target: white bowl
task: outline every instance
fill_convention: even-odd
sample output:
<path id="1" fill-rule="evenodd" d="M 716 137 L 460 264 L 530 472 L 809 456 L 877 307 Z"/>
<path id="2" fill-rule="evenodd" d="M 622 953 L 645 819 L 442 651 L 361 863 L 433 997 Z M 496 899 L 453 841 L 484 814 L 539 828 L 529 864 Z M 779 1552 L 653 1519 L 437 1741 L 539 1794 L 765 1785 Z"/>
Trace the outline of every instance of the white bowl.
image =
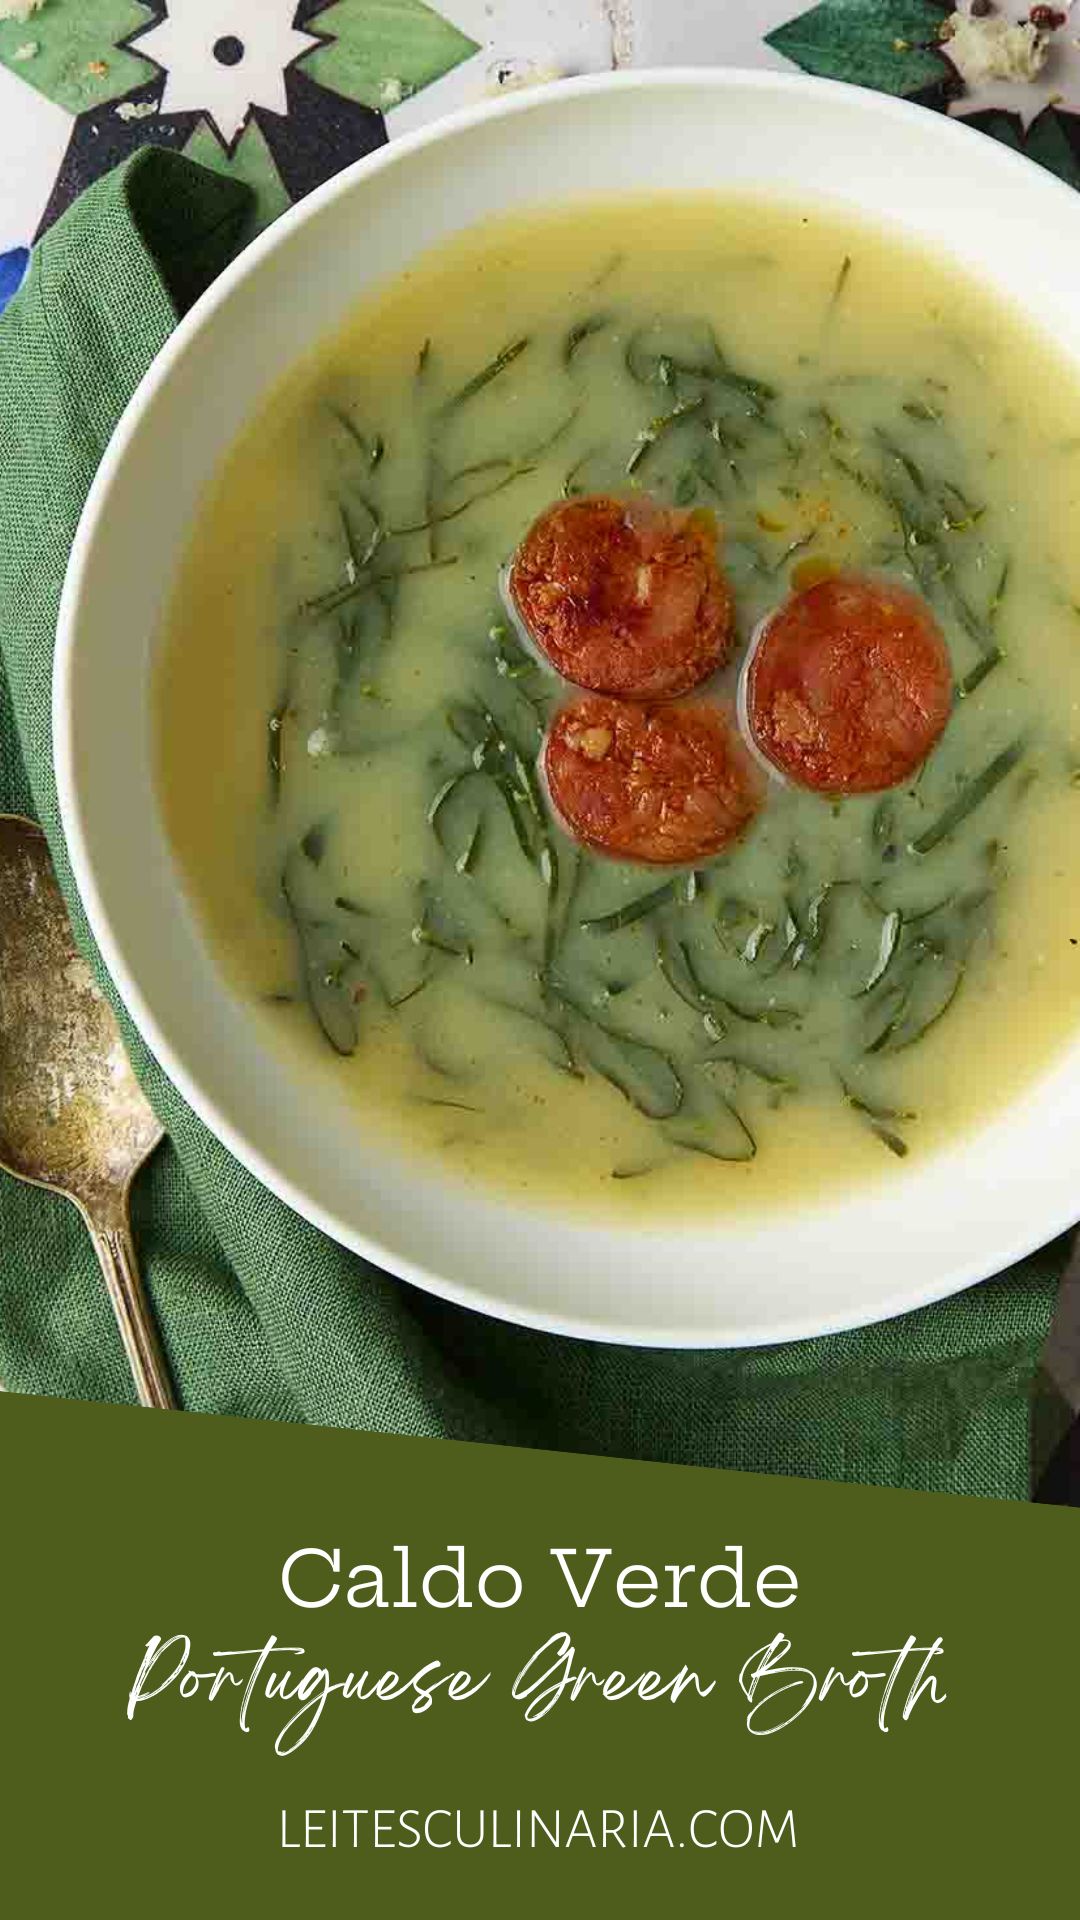
<path id="1" fill-rule="evenodd" d="M 990 1126 L 888 1180 L 821 1206 L 654 1232 L 572 1222 L 464 1188 L 371 1148 L 350 1115 L 260 1045 L 257 1021 L 225 984 L 181 891 L 152 779 L 149 680 L 162 609 L 201 491 L 239 428 L 275 380 L 372 285 L 457 229 L 489 215 L 585 191 L 750 188 L 834 201 L 925 240 L 1022 305 L 1080 361 L 1080 196 L 1003 146 L 941 117 L 861 90 L 794 76 L 702 69 L 575 80 L 460 115 L 385 148 L 327 184 L 263 235 L 195 306 L 150 370 L 124 414 L 92 488 L 73 550 L 60 616 L 53 714 L 58 785 L 70 856 L 94 933 L 120 991 L 152 1050 L 199 1116 L 271 1190 L 335 1238 L 418 1285 L 496 1316 L 581 1336 L 659 1346 L 754 1345 L 848 1327 L 913 1309 L 987 1276 L 1060 1231 L 1080 1213 L 1080 1040 Z"/>

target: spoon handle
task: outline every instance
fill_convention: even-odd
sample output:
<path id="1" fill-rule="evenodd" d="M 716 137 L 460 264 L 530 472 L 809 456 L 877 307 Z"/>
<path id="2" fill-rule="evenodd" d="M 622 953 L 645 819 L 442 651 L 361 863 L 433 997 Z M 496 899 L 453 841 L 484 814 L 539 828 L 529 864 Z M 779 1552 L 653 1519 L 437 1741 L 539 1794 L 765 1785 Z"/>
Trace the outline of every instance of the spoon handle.
<path id="1" fill-rule="evenodd" d="M 178 1405 L 151 1307 L 141 1276 L 125 1206 L 119 1216 L 109 1221 L 92 1220 L 88 1223 L 141 1406 L 170 1410 Z"/>

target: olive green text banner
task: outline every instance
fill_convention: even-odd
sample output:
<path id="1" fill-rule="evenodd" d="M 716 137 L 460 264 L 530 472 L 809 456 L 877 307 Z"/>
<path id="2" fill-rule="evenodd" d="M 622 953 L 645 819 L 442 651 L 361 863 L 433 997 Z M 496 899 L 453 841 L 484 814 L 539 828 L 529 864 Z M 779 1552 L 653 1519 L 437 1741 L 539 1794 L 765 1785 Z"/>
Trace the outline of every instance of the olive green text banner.
<path id="1" fill-rule="evenodd" d="M 796 1901 L 833 1914 L 1054 1912 L 1075 1885 L 1075 1740 L 1080 1711 L 1080 1516 L 1071 1511 L 653 1465 L 6 1396 L 0 1403 L 4 1484 L 4 1885 L 14 1913 L 59 1913 L 105 1889 L 112 1914 L 362 1912 L 374 1900 L 408 1916 L 457 1902 L 482 1912 L 649 1912 L 680 1903 L 788 1914 Z"/>

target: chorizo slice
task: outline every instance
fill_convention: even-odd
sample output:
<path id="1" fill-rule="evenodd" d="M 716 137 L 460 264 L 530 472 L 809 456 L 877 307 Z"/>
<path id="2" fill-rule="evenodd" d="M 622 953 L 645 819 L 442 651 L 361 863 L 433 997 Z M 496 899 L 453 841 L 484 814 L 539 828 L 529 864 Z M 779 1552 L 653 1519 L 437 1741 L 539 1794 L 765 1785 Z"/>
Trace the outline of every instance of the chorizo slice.
<path id="1" fill-rule="evenodd" d="M 882 577 L 839 572 L 791 595 L 762 625 L 746 671 L 744 693 L 746 726 L 759 752 L 794 783 L 818 791 L 837 794 L 879 791 L 901 783 L 917 769 L 940 737 L 952 708 L 952 671 L 945 641 L 928 603 L 905 586 Z"/>
<path id="2" fill-rule="evenodd" d="M 719 559 L 719 528 L 711 511 L 665 508 L 646 496 L 623 499 L 603 495 L 558 502 L 534 521 L 510 564 L 507 588 L 512 607 L 537 648 L 563 677 L 589 690 L 642 700 L 677 697 L 705 681 L 728 657 L 733 643 L 733 596 Z"/>
<path id="3" fill-rule="evenodd" d="M 564 706 L 551 722 L 543 753 L 543 769 L 551 802 L 569 833 L 583 845 L 621 859 L 668 865 L 691 865 L 722 852 L 744 832 L 758 808 L 764 783 L 726 711 L 712 702 L 640 704 L 589 693 Z"/>

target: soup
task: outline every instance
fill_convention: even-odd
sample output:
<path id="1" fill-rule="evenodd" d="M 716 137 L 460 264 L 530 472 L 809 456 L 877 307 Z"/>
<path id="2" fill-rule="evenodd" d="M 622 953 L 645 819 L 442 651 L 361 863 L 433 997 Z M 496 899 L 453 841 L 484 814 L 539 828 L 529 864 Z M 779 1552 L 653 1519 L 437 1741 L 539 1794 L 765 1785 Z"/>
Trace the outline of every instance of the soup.
<path id="1" fill-rule="evenodd" d="M 1018 1094 L 1072 1032 L 1080 1010 L 1080 571 L 1073 538 L 1080 483 L 1080 392 L 1049 346 L 954 267 L 833 210 L 702 195 L 585 202 L 468 232 L 384 288 L 289 378 L 239 440 L 201 512 L 169 611 L 157 684 L 158 759 L 166 820 L 190 897 L 237 991 L 260 1008 L 267 1042 L 354 1092 L 357 1127 L 399 1149 L 438 1156 L 456 1175 L 563 1205 L 612 1210 L 758 1207 L 900 1172 Z M 809 791 L 762 756 L 755 813 L 717 856 L 666 866 L 610 857 L 572 837 L 543 782 L 543 740 L 577 690 L 527 642 L 505 579 L 528 530 L 555 502 L 639 501 L 712 527 L 733 608 L 734 648 L 701 696 L 732 716 L 750 647 L 790 597 L 854 575 L 915 595 L 947 648 L 952 688 L 915 765 L 884 791 Z"/>

